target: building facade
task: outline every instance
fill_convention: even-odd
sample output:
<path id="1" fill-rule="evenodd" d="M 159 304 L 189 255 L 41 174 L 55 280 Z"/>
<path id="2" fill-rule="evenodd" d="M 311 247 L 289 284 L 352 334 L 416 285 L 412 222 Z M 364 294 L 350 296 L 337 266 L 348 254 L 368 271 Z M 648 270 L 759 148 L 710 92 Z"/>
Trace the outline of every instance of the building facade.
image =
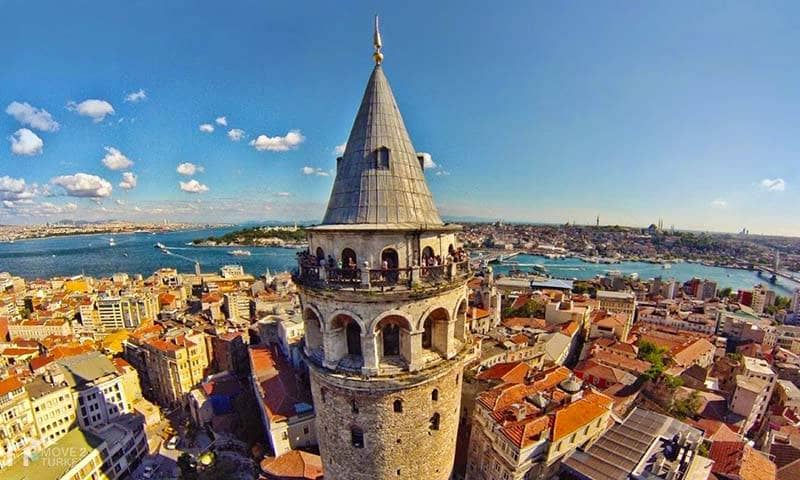
<path id="1" fill-rule="evenodd" d="M 309 364 L 318 440 L 326 477 L 334 480 L 415 479 L 445 480 L 451 476 L 454 459 L 463 366 L 473 347 L 466 328 L 468 264 L 455 236 L 461 227 L 442 223 L 424 178 L 423 168 L 426 156 L 414 150 L 382 67 L 381 40 L 376 27 L 375 40 L 375 64 L 342 157 L 337 159 L 336 177 L 323 224 L 309 229 L 309 252 L 301 258 L 297 278 L 305 325 L 305 352 Z"/>

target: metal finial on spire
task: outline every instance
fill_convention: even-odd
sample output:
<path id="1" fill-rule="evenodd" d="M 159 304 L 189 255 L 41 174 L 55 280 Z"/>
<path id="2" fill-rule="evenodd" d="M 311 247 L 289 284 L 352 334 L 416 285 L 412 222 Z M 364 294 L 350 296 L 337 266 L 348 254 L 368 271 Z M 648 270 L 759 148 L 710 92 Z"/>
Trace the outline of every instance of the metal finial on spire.
<path id="1" fill-rule="evenodd" d="M 373 57 L 377 65 L 381 65 L 383 58 L 383 54 L 381 53 L 382 43 L 379 27 L 379 18 L 377 14 L 375 17 L 375 25 L 373 41 L 374 46 L 375 50 Z"/>

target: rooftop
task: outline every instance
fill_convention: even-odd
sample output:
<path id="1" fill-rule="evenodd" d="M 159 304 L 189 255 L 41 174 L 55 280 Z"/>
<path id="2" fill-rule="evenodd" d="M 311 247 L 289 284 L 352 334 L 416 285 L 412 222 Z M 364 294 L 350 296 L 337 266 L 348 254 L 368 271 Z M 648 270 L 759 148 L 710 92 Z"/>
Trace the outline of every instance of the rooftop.
<path id="1" fill-rule="evenodd" d="M 102 440 L 91 433 L 75 428 L 70 431 L 55 443 L 45 449 L 33 460 L 31 460 L 26 466 L 20 458 L 9 468 L 2 470 L 2 479 L 7 480 L 59 480 L 71 468 L 77 464 L 101 444 Z"/>

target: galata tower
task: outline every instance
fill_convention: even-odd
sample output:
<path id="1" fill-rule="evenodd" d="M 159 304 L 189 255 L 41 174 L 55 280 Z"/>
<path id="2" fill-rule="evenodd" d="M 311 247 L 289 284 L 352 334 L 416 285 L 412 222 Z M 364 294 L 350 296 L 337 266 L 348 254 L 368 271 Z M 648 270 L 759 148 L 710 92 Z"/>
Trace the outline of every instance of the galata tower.
<path id="1" fill-rule="evenodd" d="M 382 479 L 447 480 L 452 473 L 458 425 L 463 366 L 473 347 L 466 324 L 469 262 L 455 235 L 462 227 L 442 222 L 423 174 L 425 157 L 414 149 L 382 66 L 381 39 L 376 18 L 374 41 L 374 66 L 342 156 L 337 159 L 336 175 L 323 223 L 308 229 L 309 251 L 300 256 L 297 278 L 305 323 L 305 347 L 316 414 L 318 439 L 326 480 L 377 480 Z"/>

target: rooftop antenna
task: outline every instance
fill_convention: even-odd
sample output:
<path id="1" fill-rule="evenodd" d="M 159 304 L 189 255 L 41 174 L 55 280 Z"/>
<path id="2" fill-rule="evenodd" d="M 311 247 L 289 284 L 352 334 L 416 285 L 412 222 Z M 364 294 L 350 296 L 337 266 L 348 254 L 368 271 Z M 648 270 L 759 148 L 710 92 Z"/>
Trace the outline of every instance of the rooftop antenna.
<path id="1" fill-rule="evenodd" d="M 375 16 L 375 25 L 374 30 L 373 43 L 375 50 L 373 57 L 377 66 L 382 63 L 384 56 L 381 52 L 382 46 L 382 42 L 379 27 L 379 18 L 377 14 Z"/>

